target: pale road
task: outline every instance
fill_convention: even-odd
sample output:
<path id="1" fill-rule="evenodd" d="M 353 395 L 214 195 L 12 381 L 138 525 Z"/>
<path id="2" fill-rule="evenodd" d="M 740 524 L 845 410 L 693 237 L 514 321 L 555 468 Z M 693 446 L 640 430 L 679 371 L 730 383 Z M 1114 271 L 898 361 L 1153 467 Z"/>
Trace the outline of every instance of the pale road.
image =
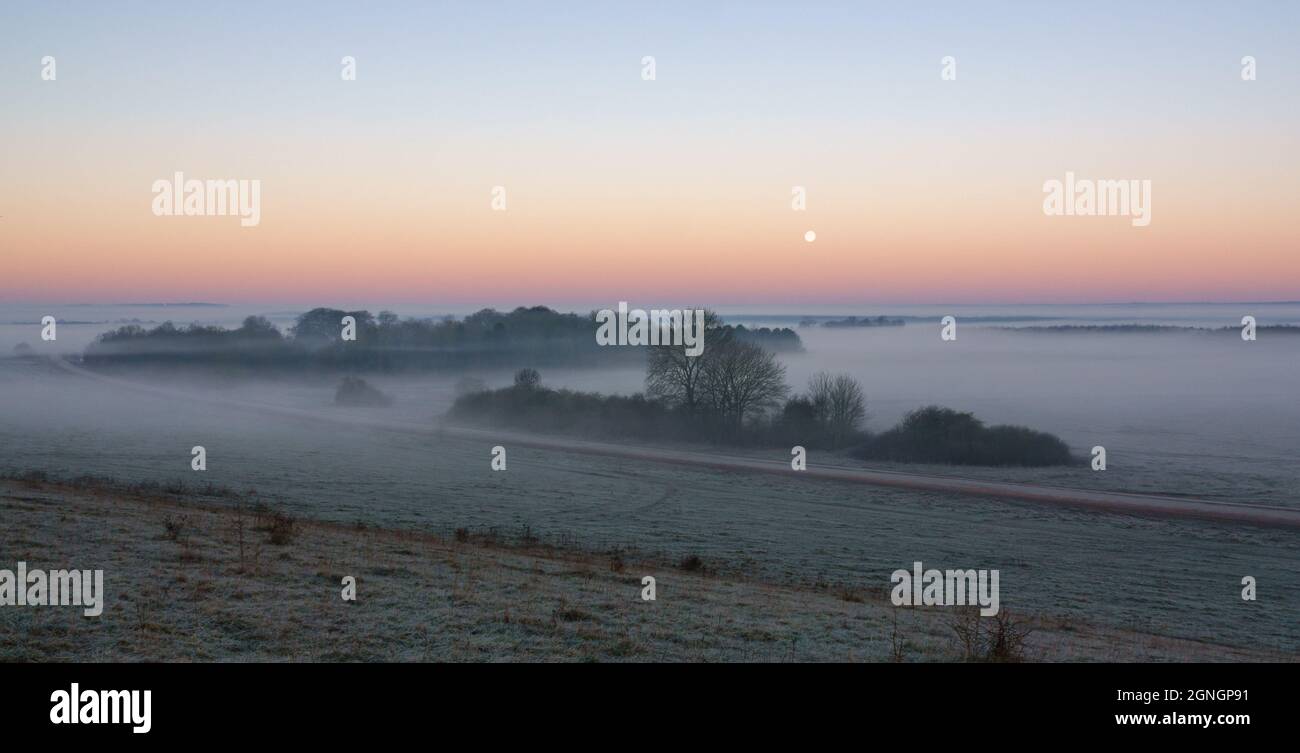
<path id="1" fill-rule="evenodd" d="M 191 392 L 150 385 L 92 372 L 59 357 L 50 360 L 67 372 L 126 389 L 194 402 L 204 402 L 224 407 L 335 424 L 478 441 L 490 446 L 508 445 L 738 472 L 758 473 L 928 491 L 1028 501 L 1046 505 L 1079 508 L 1115 513 L 1197 519 L 1258 526 L 1300 529 L 1300 510 L 1276 506 L 1094 490 L 1076 489 L 830 465 L 810 465 L 803 471 L 794 471 L 787 460 L 767 460 L 712 452 L 684 451 L 624 444 L 599 443 L 557 436 L 541 436 L 449 425 L 429 426 L 421 423 L 388 421 L 355 416 L 331 416 L 295 408 L 225 400 Z"/>

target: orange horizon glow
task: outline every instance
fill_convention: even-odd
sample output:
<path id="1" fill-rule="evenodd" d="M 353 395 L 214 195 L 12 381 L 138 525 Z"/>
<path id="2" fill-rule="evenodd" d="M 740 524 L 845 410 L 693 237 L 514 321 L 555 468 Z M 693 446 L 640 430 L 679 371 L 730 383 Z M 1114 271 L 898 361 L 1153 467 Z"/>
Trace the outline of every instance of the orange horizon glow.
<path id="1" fill-rule="evenodd" d="M 1300 170 L 1293 67 L 1271 64 L 1259 81 L 1243 82 L 1234 67 L 1240 54 L 1207 45 L 1206 29 L 1170 29 L 1160 15 L 1074 19 L 1067 35 L 1087 42 L 1119 33 L 1175 51 L 1155 57 L 1111 49 L 1105 59 L 1009 58 L 1002 52 L 1015 39 L 1023 55 L 1053 51 L 1061 32 L 1054 20 L 1020 10 L 997 24 L 959 24 L 961 79 L 940 82 L 931 19 L 756 8 L 706 24 L 749 25 L 756 33 L 800 23 L 820 33 L 788 42 L 803 54 L 777 59 L 756 54 L 773 44 L 702 32 L 673 45 L 609 20 L 606 35 L 544 37 L 522 24 L 502 38 L 501 20 L 463 11 L 465 28 L 486 30 L 468 42 L 448 30 L 441 13 L 376 20 L 389 36 L 352 36 L 349 16 L 328 16 L 276 58 L 276 66 L 235 51 L 279 49 L 276 25 L 254 28 L 216 16 L 204 28 L 168 35 L 141 23 L 123 41 L 34 12 L 0 83 L 10 117 L 1 122 L 0 301 L 427 302 L 658 301 L 707 303 L 1061 303 L 1300 300 L 1300 229 L 1295 221 L 1294 177 Z M 178 171 L 188 178 L 261 180 L 261 224 L 244 229 L 236 217 L 155 217 L 150 186 Z M 1043 183 L 1069 172 L 1088 179 L 1151 180 L 1152 224 L 1134 228 L 1126 217 L 1048 217 L 1042 212 Z M 1245 16 L 1234 21 L 1261 60 L 1282 54 L 1271 25 Z M 30 64 L 67 33 L 58 81 L 42 81 Z M 621 62 L 663 45 L 659 80 L 648 82 Z M 335 41 L 363 60 L 357 81 L 339 81 Z M 793 186 L 807 188 L 807 212 L 790 209 Z M 506 187 L 508 210 L 491 210 L 493 186 Z M 423 23 L 418 40 L 398 32 Z"/>
<path id="2" fill-rule="evenodd" d="M 694 186 L 686 190 L 648 184 L 638 195 L 596 196 L 570 181 L 554 187 L 526 181 L 509 182 L 507 211 L 490 210 L 490 186 L 393 189 L 367 201 L 362 183 L 326 183 L 278 176 L 262 179 L 261 224 L 243 229 L 237 217 L 153 217 L 147 181 L 136 181 L 134 193 L 78 196 L 74 222 L 65 207 L 18 195 L 7 202 L 2 239 L 11 251 L 0 287 L 0 299 L 15 301 L 275 301 L 308 303 L 331 300 L 421 301 L 658 300 L 807 303 L 1046 302 L 1294 300 L 1300 298 L 1300 239 L 1283 208 L 1252 200 L 1181 194 L 1167 181 L 1153 180 L 1151 226 L 1134 228 L 1126 217 L 1047 217 L 1041 211 L 1041 191 L 1033 181 L 988 183 L 972 197 L 959 185 L 941 188 L 868 186 L 859 200 L 850 186 L 808 186 L 809 211 L 790 211 L 787 187 L 780 183 Z"/>

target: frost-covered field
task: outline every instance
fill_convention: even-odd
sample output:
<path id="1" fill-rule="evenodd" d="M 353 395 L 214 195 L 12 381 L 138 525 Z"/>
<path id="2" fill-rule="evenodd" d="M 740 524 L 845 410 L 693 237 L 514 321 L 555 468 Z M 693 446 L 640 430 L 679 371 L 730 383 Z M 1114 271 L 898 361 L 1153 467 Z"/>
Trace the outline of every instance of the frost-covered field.
<path id="1" fill-rule="evenodd" d="M 489 471 L 489 446 L 444 437 L 299 420 L 120 390 L 38 366 L 9 363 L 1 371 L 7 399 L 0 429 L 0 470 L 40 469 L 61 475 L 95 473 L 126 479 L 197 480 L 257 490 L 307 517 L 447 534 L 457 528 L 496 529 L 505 537 L 529 535 L 595 550 L 623 548 L 633 555 L 672 561 L 694 554 L 722 574 L 768 582 L 876 589 L 888 585 L 890 572 L 918 560 L 932 567 L 999 568 L 1002 603 L 1010 608 L 1169 636 L 1294 654 L 1300 644 L 1300 542 L 1294 532 L 1046 509 L 1031 504 L 707 470 L 521 448 L 510 449 L 508 472 Z M 248 401 L 310 408 L 330 417 L 346 410 L 330 406 L 333 384 L 204 384 L 202 392 Z M 452 394 L 449 381 L 407 382 L 374 380 L 399 398 L 387 415 L 434 424 Z M 1042 472 L 986 470 L 981 473 L 1068 485 L 1068 480 L 1093 478 L 1085 468 Z M 1174 470 L 1152 484 L 1151 491 L 1201 494 L 1200 482 Z M 189 450 L 196 443 L 208 448 L 208 471 L 191 472 Z M 1246 574 L 1258 579 L 1259 600 L 1242 602 L 1240 580 Z M 1240 469 L 1230 464 L 1221 470 L 1229 486 Z"/>
<path id="2" fill-rule="evenodd" d="M 706 571 L 687 571 L 669 562 L 511 542 L 480 535 L 443 537 L 402 530 L 297 520 L 291 534 L 272 540 L 251 503 L 215 506 L 213 495 L 122 488 L 112 484 L 0 480 L 0 516 L 18 531 L 0 542 L 0 555 L 35 563 L 91 563 L 105 571 L 103 614 L 90 620 L 76 608 L 0 609 L 0 661 L 226 661 L 935 661 L 985 658 L 995 618 L 978 620 L 986 638 L 969 649 L 953 628 L 977 620 L 969 610 L 893 608 L 878 590 L 775 584 Z M 1004 635 L 1023 636 L 1008 657 L 1030 661 L 1250 661 L 1294 659 L 1278 652 L 1177 639 L 1081 620 L 1002 610 Z M 655 601 L 641 600 L 643 575 L 657 577 Z M 356 578 L 356 600 L 342 600 L 344 576 Z"/>

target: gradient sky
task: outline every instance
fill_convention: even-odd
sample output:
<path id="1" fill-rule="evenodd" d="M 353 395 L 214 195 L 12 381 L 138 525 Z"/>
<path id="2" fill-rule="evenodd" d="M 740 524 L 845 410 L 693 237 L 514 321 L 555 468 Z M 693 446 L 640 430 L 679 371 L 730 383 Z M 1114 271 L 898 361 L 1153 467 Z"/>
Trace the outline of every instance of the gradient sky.
<path id="1" fill-rule="evenodd" d="M 656 3 L 6 3 L 0 19 L 0 302 L 142 301 L 476 303 L 793 304 L 1300 300 L 1300 234 L 1295 180 L 1300 170 L 1300 4 L 1294 3 Z M 262 181 L 261 225 L 243 229 L 233 217 L 154 217 L 151 184 L 180 170 L 190 178 L 256 178 Z M 1152 224 L 1136 229 L 1123 217 L 1046 217 L 1041 185 L 1070 170 L 1082 177 L 1152 180 Z M 808 188 L 808 212 L 790 211 L 793 185 Z M 958 81 L 940 81 L 940 58 L 957 59 Z M 357 58 L 357 81 L 340 81 L 340 58 Z M 492 212 L 490 190 L 507 188 L 509 211 Z M 39 78 L 44 55 L 57 57 L 57 82 Z M 1258 60 L 1258 81 L 1242 82 L 1240 59 Z M 641 81 L 641 57 L 656 57 L 657 81 Z"/>

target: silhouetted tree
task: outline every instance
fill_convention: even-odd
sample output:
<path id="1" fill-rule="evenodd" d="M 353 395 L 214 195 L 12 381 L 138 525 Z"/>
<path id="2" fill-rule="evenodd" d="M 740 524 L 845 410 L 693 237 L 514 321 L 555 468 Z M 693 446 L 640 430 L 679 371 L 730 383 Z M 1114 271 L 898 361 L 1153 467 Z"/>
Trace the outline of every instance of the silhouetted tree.
<path id="1" fill-rule="evenodd" d="M 753 343 L 728 338 L 708 348 L 701 383 L 704 400 L 713 413 L 734 429 L 740 429 L 746 417 L 778 404 L 790 390 L 784 380 L 786 368 L 777 361 L 774 354 Z"/>
<path id="2" fill-rule="evenodd" d="M 702 386 L 705 366 L 713 350 L 731 337 L 731 330 L 722 327 L 715 313 L 705 310 L 704 351 L 697 356 L 688 356 L 684 345 L 664 344 L 650 347 L 647 362 L 646 393 L 649 397 L 660 400 L 673 407 L 680 408 L 692 415 L 699 413 L 703 406 Z"/>
<path id="3" fill-rule="evenodd" d="M 854 434 L 866 416 L 865 398 L 861 387 L 850 375 L 842 374 L 833 376 L 826 372 L 818 372 L 810 378 L 808 390 L 816 419 L 832 447 L 840 447 Z"/>
<path id="4" fill-rule="evenodd" d="M 245 319 L 237 332 L 239 337 L 243 339 L 281 339 L 282 335 L 277 327 L 265 317 L 259 316 L 250 316 Z"/>
<path id="5" fill-rule="evenodd" d="M 535 369 L 529 368 L 525 368 L 517 371 L 514 376 L 514 383 L 516 387 L 527 389 L 532 389 L 537 387 L 540 383 L 540 373 Z"/>
<path id="6" fill-rule="evenodd" d="M 328 308 L 316 308 L 299 316 L 293 331 L 294 339 L 301 342 L 341 342 L 342 328 L 342 317 L 352 316 L 356 319 L 358 340 L 367 340 L 363 333 L 375 329 L 374 316 L 367 311 L 346 311 Z"/>

